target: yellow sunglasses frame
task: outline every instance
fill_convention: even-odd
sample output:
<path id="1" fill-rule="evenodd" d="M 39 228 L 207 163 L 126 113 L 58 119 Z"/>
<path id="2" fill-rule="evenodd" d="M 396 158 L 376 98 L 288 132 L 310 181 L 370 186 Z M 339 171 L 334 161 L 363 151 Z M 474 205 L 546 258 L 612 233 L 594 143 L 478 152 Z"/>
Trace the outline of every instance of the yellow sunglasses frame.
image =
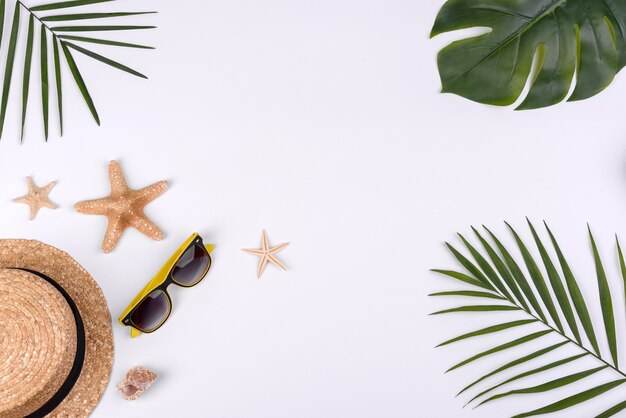
<path id="1" fill-rule="evenodd" d="M 134 327 L 131 323 L 125 323 L 124 320 L 136 307 L 142 300 L 154 290 L 163 284 L 167 279 L 173 268 L 184 252 L 200 235 L 197 233 L 193 233 L 171 256 L 157 273 L 137 295 L 123 312 L 118 319 L 118 322 L 123 326 L 127 326 L 131 328 L 131 338 L 135 338 L 144 332 Z M 204 246 L 210 255 L 213 251 L 216 245 L 212 244 L 205 244 Z"/>

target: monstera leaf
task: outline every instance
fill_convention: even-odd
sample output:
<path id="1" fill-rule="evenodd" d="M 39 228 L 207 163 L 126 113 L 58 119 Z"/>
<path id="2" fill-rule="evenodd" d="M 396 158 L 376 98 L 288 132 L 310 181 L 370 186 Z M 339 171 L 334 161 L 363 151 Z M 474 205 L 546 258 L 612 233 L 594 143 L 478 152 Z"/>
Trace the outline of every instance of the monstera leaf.
<path id="1" fill-rule="evenodd" d="M 485 227 L 485 234 L 472 229 L 483 251 L 479 250 L 463 236 L 459 236 L 469 255 L 464 255 L 449 243 L 448 248 L 464 270 L 433 270 L 439 273 L 470 286 L 471 290 L 463 289 L 436 293 L 429 296 L 465 298 L 469 301 L 487 301 L 441 310 L 433 315 L 460 313 L 488 312 L 495 317 L 501 312 L 518 313 L 520 317 L 513 321 L 499 321 L 492 325 L 451 339 L 438 346 L 446 346 L 481 336 L 498 334 L 502 331 L 519 333 L 519 337 L 505 340 L 500 344 L 473 355 L 447 370 L 452 371 L 481 359 L 515 348 L 521 355 L 481 376 L 462 389 L 459 394 L 474 391 L 467 403 L 479 406 L 504 398 L 544 393 L 569 385 L 574 393 L 537 409 L 513 415 L 518 418 L 542 415 L 567 409 L 597 397 L 617 387 L 625 388 L 626 374 L 620 367 L 614 298 L 596 242 L 589 230 L 590 245 L 595 265 L 598 293 L 598 311 L 602 313 L 602 328 L 593 321 L 588 308 L 590 301 L 584 297 L 570 265 L 551 231 L 546 227 L 551 246 L 544 243 L 532 224 L 528 223 L 539 257 L 534 256 L 516 231 L 509 226 L 525 269 L 519 263 L 498 237 Z M 622 401 L 601 413 L 595 418 L 608 418 L 626 410 L 626 393 Z M 622 275 L 622 282 L 626 285 L 626 264 L 618 241 L 617 252 Z M 553 374 L 541 384 L 525 384 L 525 378 L 541 378 L 547 370 Z M 532 341 L 541 344 L 539 349 L 526 350 L 524 345 Z M 554 379 L 554 372 L 561 374 Z M 588 379 L 593 375 L 593 383 Z"/>
<path id="2" fill-rule="evenodd" d="M 29 7 L 20 0 L 0 0 L 0 48 L 6 49 L 6 58 L 4 64 L 0 64 L 0 69 L 4 69 L 0 110 L 0 138 L 3 132 L 14 72 L 22 75 L 21 106 L 22 139 L 23 138 L 28 106 L 32 65 L 40 65 L 41 73 L 41 91 L 44 134 L 47 141 L 49 130 L 49 117 L 50 87 L 54 83 L 59 116 L 60 131 L 63 132 L 63 85 L 61 67 L 64 63 L 69 68 L 71 75 L 95 121 L 99 125 L 100 119 L 97 111 L 84 79 L 74 58 L 75 51 L 114 68 L 142 78 L 146 76 L 105 56 L 99 54 L 79 44 L 96 44 L 118 48 L 154 49 L 152 47 L 106 39 L 97 35 L 82 36 L 82 34 L 124 31 L 155 28 L 151 26 L 121 24 L 117 25 L 89 23 L 103 19 L 117 19 L 156 12 L 105 12 L 83 11 L 82 7 L 100 3 L 117 3 L 117 0 L 74 0 L 55 2 Z M 26 39 L 21 39 L 20 32 L 23 20 L 27 20 Z M 10 28 L 9 39 L 3 39 L 2 32 L 5 25 Z M 16 53 L 20 44 L 24 44 L 24 57 L 18 57 Z M 23 64 L 22 71 L 16 71 L 16 66 Z M 49 67 L 49 61 L 53 62 L 52 71 Z M 78 7 L 80 12 L 73 12 Z"/>
<path id="3" fill-rule="evenodd" d="M 600 92 L 610 84 L 616 75 L 626 64 L 626 2 L 622 0 L 448 0 L 437 17 L 431 36 L 466 28 L 489 28 L 490 32 L 454 42 L 443 49 L 437 59 L 444 92 L 451 92 L 477 102 L 496 105 L 510 105 L 519 98 L 533 70 L 533 58 L 537 57 L 537 66 L 529 93 L 518 109 L 534 109 L 556 104 L 567 97 L 575 76 L 575 88 L 569 97 L 570 101 L 586 99 Z"/>

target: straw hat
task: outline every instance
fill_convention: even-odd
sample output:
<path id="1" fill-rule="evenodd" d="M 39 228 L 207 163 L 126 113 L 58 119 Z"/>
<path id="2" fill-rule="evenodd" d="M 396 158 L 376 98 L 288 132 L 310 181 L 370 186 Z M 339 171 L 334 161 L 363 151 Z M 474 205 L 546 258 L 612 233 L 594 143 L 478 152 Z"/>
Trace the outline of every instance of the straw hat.
<path id="1" fill-rule="evenodd" d="M 17 240 L 0 240 L 0 418 L 44 417 L 86 417 L 97 405 L 109 381 L 113 359 L 113 343 L 110 314 L 101 289 L 85 270 L 66 253 L 37 241 Z"/>

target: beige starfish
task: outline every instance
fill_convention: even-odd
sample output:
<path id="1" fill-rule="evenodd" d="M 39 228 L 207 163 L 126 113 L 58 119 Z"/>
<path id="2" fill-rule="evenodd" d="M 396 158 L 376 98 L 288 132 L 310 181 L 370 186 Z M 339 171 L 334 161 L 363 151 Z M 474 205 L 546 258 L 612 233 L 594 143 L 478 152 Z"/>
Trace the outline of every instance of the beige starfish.
<path id="1" fill-rule="evenodd" d="M 262 237 L 262 249 L 242 249 L 242 251 L 261 257 L 258 267 L 257 273 L 257 277 L 260 278 L 262 274 L 267 263 L 270 262 L 275 265 L 279 267 L 285 271 L 287 271 L 286 267 L 274 256 L 279 252 L 289 245 L 289 243 L 283 243 L 273 248 L 269 246 L 267 234 L 265 230 L 263 230 Z"/>
<path id="2" fill-rule="evenodd" d="M 109 176 L 111 192 L 109 196 L 99 199 L 78 202 L 75 206 L 76 211 L 84 214 L 103 215 L 108 218 L 108 227 L 103 241 L 102 248 L 105 253 L 110 253 L 115 247 L 126 228 L 133 227 L 154 240 L 161 240 L 164 236 L 163 232 L 144 214 L 144 207 L 166 191 L 168 184 L 165 180 L 138 190 L 131 190 L 128 186 L 119 164 L 115 161 L 111 161 L 109 165 Z"/>
<path id="3" fill-rule="evenodd" d="M 14 199 L 13 202 L 26 204 L 30 206 L 30 220 L 34 220 L 36 217 L 40 209 L 45 207 L 52 209 L 56 209 L 57 205 L 50 201 L 48 196 L 51 190 L 57 185 L 54 181 L 41 188 L 36 186 L 31 177 L 27 177 L 26 180 L 28 184 L 28 193 L 21 197 Z"/>

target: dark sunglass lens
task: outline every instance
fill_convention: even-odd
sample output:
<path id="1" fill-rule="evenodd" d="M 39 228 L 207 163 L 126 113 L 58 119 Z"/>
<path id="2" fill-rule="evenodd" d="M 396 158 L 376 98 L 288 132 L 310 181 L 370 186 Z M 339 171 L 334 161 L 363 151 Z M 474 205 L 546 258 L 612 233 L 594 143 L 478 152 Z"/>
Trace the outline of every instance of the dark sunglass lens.
<path id="1" fill-rule="evenodd" d="M 174 267 L 172 273 L 173 280 L 178 283 L 186 286 L 194 284 L 200 280 L 206 272 L 209 265 L 210 259 L 206 249 L 201 247 L 198 245 L 194 245 L 186 250 Z"/>
<path id="2" fill-rule="evenodd" d="M 159 290 L 155 290 L 148 295 L 138 306 L 131 315 L 131 321 L 137 328 L 143 331 L 152 331 L 158 327 L 168 316 L 170 309 L 170 303 L 168 298 L 164 292 Z"/>

